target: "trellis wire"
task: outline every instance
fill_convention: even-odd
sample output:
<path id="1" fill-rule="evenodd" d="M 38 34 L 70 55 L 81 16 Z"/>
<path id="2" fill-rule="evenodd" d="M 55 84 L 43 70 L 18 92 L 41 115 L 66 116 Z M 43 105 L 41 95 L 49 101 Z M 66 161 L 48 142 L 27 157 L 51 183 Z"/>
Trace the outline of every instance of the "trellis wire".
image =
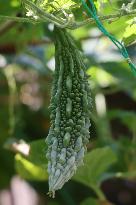
<path id="1" fill-rule="evenodd" d="M 135 76 L 136 76 L 136 65 L 132 62 L 124 45 L 119 41 L 112 35 L 106 30 L 99 18 L 97 14 L 97 13 L 93 0 L 89 0 L 89 2 L 91 6 L 91 8 L 89 8 L 89 7 L 85 1 L 86 0 L 81 0 L 83 6 L 89 15 L 90 16 L 94 19 L 98 27 L 104 35 L 108 37 L 117 47 L 122 55 L 126 60 Z"/>

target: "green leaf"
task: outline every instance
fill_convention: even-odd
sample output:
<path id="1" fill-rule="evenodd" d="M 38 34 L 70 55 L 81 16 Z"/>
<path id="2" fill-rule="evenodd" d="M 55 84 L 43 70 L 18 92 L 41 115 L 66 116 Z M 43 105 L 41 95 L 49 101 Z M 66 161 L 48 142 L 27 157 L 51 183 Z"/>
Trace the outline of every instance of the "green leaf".
<path id="1" fill-rule="evenodd" d="M 45 140 L 37 140 L 29 144 L 29 154 L 25 156 L 20 154 L 16 154 L 15 157 L 15 167 L 18 174 L 22 177 L 26 179 L 33 180 L 46 180 L 48 179 L 47 168 L 47 160 L 45 154 L 45 150 L 46 152 L 47 147 L 44 141 Z"/>
<path id="2" fill-rule="evenodd" d="M 85 165 L 79 168 L 76 175 L 73 177 L 75 180 L 80 182 L 92 188 L 96 193 L 99 199 L 104 200 L 105 200 L 105 197 L 103 193 L 100 188 L 100 183 L 101 183 L 103 178 L 102 178 L 105 172 L 109 167 L 111 165 L 117 161 L 116 155 L 115 154 L 111 149 L 109 146 L 102 148 L 98 148 L 92 151 L 85 156 Z"/>
<path id="3" fill-rule="evenodd" d="M 124 40 L 125 45 L 127 45 L 131 44 L 136 41 L 136 24 L 134 23 L 133 25 L 133 21 L 135 20 L 130 20 L 126 23 L 128 23 L 128 25 L 125 30 L 123 37 L 123 42 Z"/>
<path id="4" fill-rule="evenodd" d="M 106 3 L 110 0 L 104 0 L 100 1 L 102 0 L 97 0 L 95 3 L 96 8 L 99 10 L 103 8 L 105 3 Z"/>
<path id="5" fill-rule="evenodd" d="M 77 173 L 74 177 L 74 179 L 86 185 L 91 187 L 99 185 L 101 181 L 101 178 L 104 173 L 112 164 L 116 162 L 117 159 L 115 154 L 108 146 L 103 148 L 98 148 L 92 151 L 87 154 L 86 154 L 85 158 L 84 162 L 85 161 L 84 166 L 80 167 Z"/>
<path id="6" fill-rule="evenodd" d="M 60 0 L 52 1 L 50 0 L 49 3 L 52 3 L 53 6 L 56 7 L 57 10 L 64 9 L 68 10 L 68 9 L 79 6 L 80 5 L 80 1 L 78 0 Z"/>
<path id="7" fill-rule="evenodd" d="M 48 0 L 39 0 L 37 1 L 33 1 L 37 6 L 46 12 L 50 12 L 50 13 L 62 10 L 68 10 L 70 9 L 79 7 L 81 4 L 80 0 L 54 0 L 56 1 Z"/>
<path id="8" fill-rule="evenodd" d="M 46 146 L 45 140 L 37 140 L 30 143 L 30 151 L 27 159 L 33 163 L 39 166 L 44 168 L 45 169 L 47 168 L 47 164 L 48 162 L 46 158 L 47 144 Z"/>
<path id="9" fill-rule="evenodd" d="M 20 154 L 16 154 L 15 159 L 15 167 L 18 174 L 23 178 L 29 180 L 39 180 L 37 181 L 47 180 L 48 176 L 46 170 L 42 169 L 41 167 L 34 164 L 28 160 Z"/>

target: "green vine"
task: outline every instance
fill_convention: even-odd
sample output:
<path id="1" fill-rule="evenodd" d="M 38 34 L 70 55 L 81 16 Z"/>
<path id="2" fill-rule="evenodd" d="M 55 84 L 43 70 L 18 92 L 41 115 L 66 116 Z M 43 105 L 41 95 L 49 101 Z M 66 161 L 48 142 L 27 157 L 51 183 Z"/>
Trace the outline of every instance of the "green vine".
<path id="1" fill-rule="evenodd" d="M 48 22 L 52 23 L 61 28 L 66 28 L 71 29 L 73 30 L 81 27 L 91 23 L 95 23 L 95 20 L 92 18 L 87 18 L 87 19 L 80 22 L 78 22 L 76 21 L 72 12 L 69 15 L 66 11 L 62 10 L 61 11 L 61 15 L 57 16 L 56 16 L 53 14 L 46 12 L 42 10 L 31 1 L 27 0 L 23 0 L 24 5 L 28 10 L 33 11 L 26 15 L 29 15 L 29 17 L 20 17 L 6 16 L 0 15 L 0 20 L 3 21 L 7 20 L 25 23 L 23 22 L 29 23 L 33 23 L 33 24 L 37 23 Z M 136 14 L 136 9 L 129 11 L 126 10 L 124 11 L 121 10 L 115 14 L 100 16 L 98 16 L 101 21 L 106 21 L 110 23 L 117 20 L 122 17 L 128 16 L 130 17 L 134 17 Z"/>

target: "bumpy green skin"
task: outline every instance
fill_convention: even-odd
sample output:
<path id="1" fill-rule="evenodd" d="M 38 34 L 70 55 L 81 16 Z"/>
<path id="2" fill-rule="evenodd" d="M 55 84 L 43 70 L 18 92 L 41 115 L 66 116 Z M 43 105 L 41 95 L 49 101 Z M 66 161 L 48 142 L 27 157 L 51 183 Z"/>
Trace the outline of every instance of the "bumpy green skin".
<path id="1" fill-rule="evenodd" d="M 49 163 L 48 162 L 49 184 L 49 194 L 54 197 L 55 191 L 62 188 L 65 182 L 66 182 L 72 177 L 76 170 L 79 165 L 83 164 L 83 160 L 84 154 L 86 150 L 86 145 L 89 140 L 89 132 L 90 122 L 89 117 L 91 105 L 90 99 L 91 99 L 89 86 L 88 84 L 85 66 L 80 52 L 77 48 L 73 40 L 66 31 L 61 29 L 55 28 L 54 33 L 56 37 L 55 48 L 55 71 L 51 97 L 51 103 L 50 107 L 51 113 L 51 126 L 46 141 L 48 145 L 48 149 L 47 156 Z"/>

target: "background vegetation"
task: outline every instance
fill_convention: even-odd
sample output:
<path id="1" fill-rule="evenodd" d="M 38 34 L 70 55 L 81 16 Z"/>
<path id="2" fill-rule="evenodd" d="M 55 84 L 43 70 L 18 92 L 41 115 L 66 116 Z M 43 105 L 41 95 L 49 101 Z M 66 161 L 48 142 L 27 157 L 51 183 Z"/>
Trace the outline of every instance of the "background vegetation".
<path id="1" fill-rule="evenodd" d="M 136 110 L 136 79 L 131 71 L 129 67 L 113 44 L 100 32 L 95 24 L 91 23 L 74 30 L 69 31 L 75 38 L 80 49 L 84 51 L 87 68 L 87 72 L 90 76 L 89 81 L 92 91 L 93 104 L 91 121 L 92 125 L 90 129 L 90 142 L 88 145 L 88 153 L 85 158 L 85 166 L 81 167 L 73 178 L 64 186 L 62 190 L 58 191 L 55 199 L 51 199 L 45 194 L 48 192 L 47 171 L 46 173 L 47 161 L 45 156 L 46 148 L 45 140 L 50 125 L 48 108 L 50 100 L 50 92 L 52 80 L 52 74 L 54 70 L 54 49 L 52 29 L 53 25 L 48 22 L 39 23 L 35 24 L 31 23 L 14 21 L 11 17 L 20 17 L 25 16 L 25 12 L 19 0 L 0 0 L 0 105 L 0 204 L 3 205 L 25 205 L 29 204 L 34 205 L 61 205 L 59 204 L 74 205 L 78 204 L 85 205 L 108 205 L 112 204 L 121 205 L 132 205 L 136 204 Z M 135 1 L 125 0 L 99 0 L 95 1 L 99 15 L 119 14 L 125 17 L 107 19 L 104 23 L 105 27 L 120 40 L 123 40 L 132 59 L 136 64 L 136 6 Z M 61 0 L 58 4 L 53 1 L 44 1 L 52 4 L 44 4 L 43 9 L 51 13 L 54 13 L 62 8 L 66 10 L 72 10 L 75 15 L 76 20 L 81 21 L 87 17 L 79 1 L 69 0 Z M 128 16 L 128 12 L 134 13 Z"/>

